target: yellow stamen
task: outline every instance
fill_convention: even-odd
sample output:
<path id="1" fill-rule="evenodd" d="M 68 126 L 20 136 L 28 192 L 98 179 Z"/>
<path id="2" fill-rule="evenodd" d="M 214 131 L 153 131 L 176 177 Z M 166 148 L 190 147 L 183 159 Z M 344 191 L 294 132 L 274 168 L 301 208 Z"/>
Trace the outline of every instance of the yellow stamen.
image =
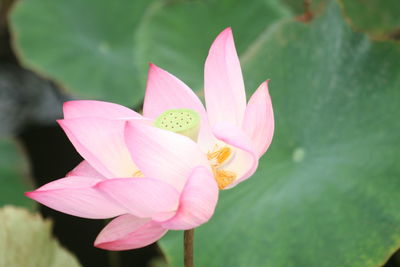
<path id="1" fill-rule="evenodd" d="M 231 148 L 226 146 L 214 152 L 208 152 L 207 154 L 208 160 L 211 160 L 216 159 L 216 164 L 219 165 L 223 163 L 228 159 L 232 152 Z"/>
<path id="2" fill-rule="evenodd" d="M 133 177 L 144 177 L 144 174 L 139 170 L 137 170 L 133 175 Z"/>
<path id="3" fill-rule="evenodd" d="M 225 146 L 221 148 L 216 144 L 213 149 L 213 150 L 207 153 L 208 160 L 210 161 L 211 167 L 213 171 L 214 176 L 220 190 L 221 190 L 225 188 L 229 185 L 235 180 L 237 176 L 234 172 L 222 169 L 221 165 L 228 160 L 232 153 L 232 149 L 230 147 L 226 146 Z"/>
<path id="4" fill-rule="evenodd" d="M 225 170 L 214 170 L 215 179 L 216 179 L 219 189 L 221 190 L 225 188 L 229 185 L 236 179 L 236 175 L 234 172 Z"/>

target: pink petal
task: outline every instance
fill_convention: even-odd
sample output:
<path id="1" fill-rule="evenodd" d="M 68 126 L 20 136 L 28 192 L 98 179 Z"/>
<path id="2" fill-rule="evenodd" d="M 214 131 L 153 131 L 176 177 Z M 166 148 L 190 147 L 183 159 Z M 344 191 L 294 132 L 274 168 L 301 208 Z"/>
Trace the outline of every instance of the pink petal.
<path id="1" fill-rule="evenodd" d="M 67 177 L 72 176 L 79 176 L 96 178 L 101 179 L 105 179 L 105 177 L 95 170 L 87 161 L 84 160 L 79 164 L 72 170 L 66 175 Z"/>
<path id="2" fill-rule="evenodd" d="M 200 167 L 195 169 L 184 187 L 180 200 L 180 205 L 177 213 L 174 217 L 167 221 L 162 223 L 162 226 L 168 229 L 177 230 L 185 230 L 194 228 L 208 221 L 211 217 L 213 215 L 218 198 L 218 187 L 213 175 L 210 171 L 203 167 Z"/>
<path id="3" fill-rule="evenodd" d="M 145 177 L 147 178 L 132 178 L 110 179 L 104 180 L 96 185 L 96 188 L 114 200 L 126 209 L 129 213 L 142 218 L 152 217 L 153 219 L 160 220 L 165 220 L 170 218 L 175 214 L 179 204 L 179 192 L 172 186 L 162 181 Z"/>
<path id="4" fill-rule="evenodd" d="M 93 188 L 101 179 L 85 177 L 71 176 L 72 177 L 63 178 L 49 183 L 41 187 L 34 191 L 25 193 L 29 197 L 51 208 L 61 212 L 80 217 L 87 218 L 97 219 L 114 217 L 127 212 L 115 202 Z"/>
<path id="5" fill-rule="evenodd" d="M 200 100 L 189 87 L 173 75 L 153 64 L 150 64 L 144 104 L 143 111 L 144 116 L 155 119 L 157 117 L 166 110 L 171 109 L 188 108 L 196 111 L 201 115 L 205 115 L 205 110 Z"/>
<path id="6" fill-rule="evenodd" d="M 75 101 L 69 101 L 64 103 L 63 108 L 64 118 L 67 119 L 77 118 L 84 117 L 96 117 L 114 119 L 119 119 L 140 118 L 141 115 L 130 109 L 126 107 L 116 104 L 107 102 L 90 100 L 79 100 Z"/>
<path id="7" fill-rule="evenodd" d="M 181 191 L 193 169 L 198 166 L 206 166 L 210 168 L 206 157 L 197 144 L 187 137 L 171 132 L 135 122 L 128 122 L 125 134 L 126 142 L 131 153 L 132 157 L 139 168 L 146 177 L 153 177 L 161 180 L 173 186 L 179 191 Z"/>
<path id="8" fill-rule="evenodd" d="M 132 215 L 126 214 L 118 217 L 111 221 L 99 234 L 94 244 L 96 247 L 108 250 L 126 250 L 144 247 L 155 242 L 161 238 L 167 231 L 157 223 L 145 218 L 138 218 Z"/>
<path id="9" fill-rule="evenodd" d="M 260 85 L 260 86 L 252 96 L 246 108 L 245 116 L 243 124 L 243 129 L 248 135 L 254 143 L 256 152 L 260 158 L 266 151 L 271 143 L 274 131 L 274 118 L 272 105 L 270 96 L 268 90 L 268 81 L 266 81 Z"/>
<path id="10" fill-rule="evenodd" d="M 155 119 L 164 112 L 170 109 L 176 109 L 187 108 L 195 111 L 202 117 L 199 139 L 200 144 L 206 145 L 211 142 L 210 139 L 212 140 L 212 135 L 206 112 L 202 103 L 192 90 L 185 84 L 173 75 L 153 64 L 150 64 L 145 98 L 143 110 L 144 117 Z"/>
<path id="11" fill-rule="evenodd" d="M 245 132 L 240 128 L 230 124 L 221 124 L 216 125 L 213 130 L 214 133 L 217 138 L 225 143 L 234 147 L 234 153 L 235 153 L 230 162 L 223 166 L 223 169 L 236 173 L 237 177 L 235 181 L 225 189 L 233 188 L 237 184 L 248 178 L 256 171 L 258 164 L 258 160 L 253 143 L 249 138 Z"/>
<path id="12" fill-rule="evenodd" d="M 107 178 L 120 177 L 132 177 L 134 173 L 138 170 L 131 158 L 125 143 L 124 138 L 125 121 L 93 117 L 80 118 L 61 120 L 58 121 L 61 126 L 76 149 L 87 161 L 90 165 Z"/>
<path id="13" fill-rule="evenodd" d="M 216 39 L 210 49 L 205 65 L 205 88 L 204 88 L 207 111 L 211 125 L 221 122 L 225 122 L 241 126 L 246 106 L 246 96 L 240 64 L 235 47 L 231 28 L 226 28 Z"/>

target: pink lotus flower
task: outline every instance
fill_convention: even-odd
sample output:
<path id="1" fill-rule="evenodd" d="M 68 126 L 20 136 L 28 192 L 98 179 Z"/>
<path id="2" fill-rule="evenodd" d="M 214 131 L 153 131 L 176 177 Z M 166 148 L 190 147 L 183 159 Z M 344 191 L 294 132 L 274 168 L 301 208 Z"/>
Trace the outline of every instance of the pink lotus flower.
<path id="1" fill-rule="evenodd" d="M 98 219 L 116 217 L 100 232 L 94 246 L 111 250 L 121 250 L 139 248 L 155 242 L 169 230 L 184 230 L 194 228 L 209 220 L 214 211 L 218 196 L 218 189 L 230 188 L 251 176 L 257 168 L 259 158 L 265 153 L 272 139 L 274 125 L 272 107 L 266 81 L 257 89 L 247 105 L 242 75 L 230 27 L 219 35 L 211 47 L 205 66 L 205 93 L 207 112 L 198 98 L 185 84 L 172 75 L 154 65 L 150 65 L 149 75 L 144 105 L 143 116 L 123 106 L 99 101 L 71 101 L 64 104 L 64 118 L 59 123 L 77 150 L 85 160 L 63 178 L 49 183 L 25 195 L 49 207 L 65 213 L 81 217 Z M 200 125 L 197 138 L 196 130 L 185 126 L 195 120 L 198 113 Z M 185 129 L 184 135 L 174 133 L 180 129 Z"/>

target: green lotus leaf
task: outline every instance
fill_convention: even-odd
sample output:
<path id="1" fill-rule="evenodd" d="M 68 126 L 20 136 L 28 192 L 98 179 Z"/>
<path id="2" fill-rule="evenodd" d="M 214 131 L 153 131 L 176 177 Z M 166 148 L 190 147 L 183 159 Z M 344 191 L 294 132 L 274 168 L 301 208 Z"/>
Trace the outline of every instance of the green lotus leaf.
<path id="1" fill-rule="evenodd" d="M 195 265 L 214 267 L 226 266 L 245 267 L 273 266 L 320 267 L 338 266 L 361 267 L 381 266 L 400 245 L 400 166 L 399 162 L 400 122 L 400 45 L 390 42 L 374 42 L 362 34 L 353 32 L 343 19 L 340 8 L 336 3 L 331 3 L 320 17 L 307 24 L 288 19 L 283 21 L 256 39 L 249 49 L 242 50 L 241 56 L 247 88 L 254 89 L 267 78 L 271 78 L 270 89 L 275 112 L 276 128 L 274 140 L 267 154 L 262 158 L 257 172 L 252 178 L 232 189 L 221 192 L 218 206 L 212 219 L 195 231 Z M 171 266 L 182 266 L 182 233 L 170 231 L 160 243 Z M 240 35 L 235 37 L 240 48 Z"/>
<path id="2" fill-rule="evenodd" d="M 357 30 L 365 32 L 377 38 L 386 38 L 391 37 L 396 38 L 400 38 L 400 1 L 396 0 L 387 0 L 383 1 L 377 0 L 365 0 L 361 1 L 347 0 L 340 0 L 345 14 L 355 28 Z"/>
<path id="3" fill-rule="evenodd" d="M 52 224 L 49 220 L 45 220 L 38 214 L 31 213 L 25 209 L 11 206 L 6 206 L 0 209 L 0 266 L 49 267 L 79 267 L 80 265 L 76 258 L 61 246 L 51 235 Z"/>
<path id="4" fill-rule="evenodd" d="M 143 0 L 132 1 L 128 0 L 110 1 L 106 0 L 72 0 L 68 1 L 60 0 L 20 0 L 16 5 L 11 15 L 11 26 L 14 39 L 14 46 L 22 63 L 32 69 L 55 80 L 62 86 L 79 98 L 85 98 L 112 101 L 127 105 L 135 105 L 143 100 L 144 88 L 139 86 L 138 78 L 134 55 L 134 39 L 137 26 L 151 1 Z"/>
<path id="5" fill-rule="evenodd" d="M 8 204 L 23 206 L 32 209 L 36 206 L 35 202 L 24 196 L 24 192 L 31 190 L 33 186 L 28 178 L 29 176 L 29 168 L 27 160 L 16 142 L 10 139 L 0 139 L 0 206 Z"/>

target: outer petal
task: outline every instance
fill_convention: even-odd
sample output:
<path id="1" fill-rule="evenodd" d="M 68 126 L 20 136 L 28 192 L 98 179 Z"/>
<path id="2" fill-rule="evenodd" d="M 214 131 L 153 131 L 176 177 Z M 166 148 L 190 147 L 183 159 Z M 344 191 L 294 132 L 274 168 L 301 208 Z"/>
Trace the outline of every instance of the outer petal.
<path id="1" fill-rule="evenodd" d="M 272 105 L 270 96 L 268 90 L 268 80 L 267 82 L 262 83 L 250 99 L 248 104 L 246 108 L 245 116 L 243 124 L 243 129 L 248 135 L 254 143 L 254 145 L 257 155 L 260 157 L 265 153 L 271 143 L 274 131 L 274 118 Z"/>
<path id="2" fill-rule="evenodd" d="M 148 177 L 153 177 L 157 179 L 161 179 L 165 182 L 173 186 L 179 191 L 181 191 L 193 169 L 198 166 L 204 166 L 210 168 L 206 157 L 197 144 L 190 139 L 184 136 L 150 126 L 134 122 L 128 122 L 125 134 L 128 147 L 135 162 L 144 175 Z"/>
<path id="3" fill-rule="evenodd" d="M 96 247 L 108 250 L 124 250 L 140 248 L 155 242 L 165 234 L 167 230 L 163 228 L 157 223 L 145 218 L 138 218 L 132 215 L 127 214 L 118 217 L 111 221 L 99 234 L 94 244 Z"/>
<path id="4" fill-rule="evenodd" d="M 177 212 L 179 201 L 179 193 L 175 188 L 168 184 L 159 180 L 149 178 L 130 178 L 112 179 L 104 180 L 96 185 L 96 189 L 97 189 L 113 199 L 122 206 L 125 207 L 128 212 L 138 217 L 145 218 L 151 217 L 158 220 L 165 220 L 170 218 Z"/>
<path id="5" fill-rule="evenodd" d="M 199 167 L 194 170 L 187 182 L 183 190 L 180 200 L 180 205 L 177 213 L 174 217 L 167 221 L 162 223 L 162 226 L 168 229 L 179 230 L 185 230 L 194 228 L 208 221 L 211 217 L 213 215 L 218 198 L 218 194 L 219 190 L 213 175 L 210 171 L 203 167 Z"/>
<path id="6" fill-rule="evenodd" d="M 217 138 L 222 141 L 236 148 L 234 156 L 230 162 L 222 167 L 227 170 L 232 171 L 237 174 L 237 178 L 234 183 L 233 183 L 225 189 L 233 188 L 237 184 L 248 178 L 256 171 L 258 164 L 258 158 L 255 152 L 254 146 L 252 141 L 248 138 L 247 134 L 243 132 L 240 128 L 233 125 L 227 124 L 219 124 L 214 127 L 214 133 Z"/>
<path id="7" fill-rule="evenodd" d="M 120 177 L 130 177 L 138 170 L 131 158 L 128 150 L 124 141 L 124 137 L 125 121 L 93 117 L 79 118 L 63 120 L 58 121 L 61 126 L 76 149 L 80 153 L 82 157 L 86 159 L 90 165 L 107 178 Z"/>
<path id="8" fill-rule="evenodd" d="M 87 161 L 84 160 L 79 164 L 72 170 L 66 175 L 67 177 L 72 176 L 79 176 L 96 178 L 101 179 L 105 179 L 105 177 L 95 170 Z"/>
<path id="9" fill-rule="evenodd" d="M 171 74 L 153 64 L 150 64 L 145 98 L 143 110 L 143 116 L 154 119 L 167 110 L 172 109 L 188 108 L 197 112 L 202 117 L 199 138 L 200 144 L 206 145 L 212 142 L 212 135 L 207 116 L 204 106 L 195 94 L 187 85 Z"/>
<path id="10" fill-rule="evenodd" d="M 139 118 L 143 116 L 130 109 L 126 107 L 117 104 L 106 102 L 101 101 L 85 100 L 78 100 L 76 101 L 69 101 L 64 103 L 63 108 L 64 118 L 67 119 L 77 118 L 84 117 L 97 117 L 113 119 L 122 119 Z"/>
<path id="11" fill-rule="evenodd" d="M 235 47 L 231 28 L 226 28 L 216 39 L 210 49 L 205 65 L 205 96 L 207 111 L 211 125 L 221 122 L 225 122 L 241 126 L 246 106 L 246 98 L 242 74 L 240 64 Z"/>
<path id="12" fill-rule="evenodd" d="M 96 219 L 114 217 L 126 213 L 126 210 L 115 202 L 93 188 L 98 182 L 103 180 L 95 178 L 71 176 L 72 177 L 63 178 L 49 183 L 41 187 L 34 191 L 25 193 L 29 197 L 51 208 L 61 212 L 80 217 Z"/>

